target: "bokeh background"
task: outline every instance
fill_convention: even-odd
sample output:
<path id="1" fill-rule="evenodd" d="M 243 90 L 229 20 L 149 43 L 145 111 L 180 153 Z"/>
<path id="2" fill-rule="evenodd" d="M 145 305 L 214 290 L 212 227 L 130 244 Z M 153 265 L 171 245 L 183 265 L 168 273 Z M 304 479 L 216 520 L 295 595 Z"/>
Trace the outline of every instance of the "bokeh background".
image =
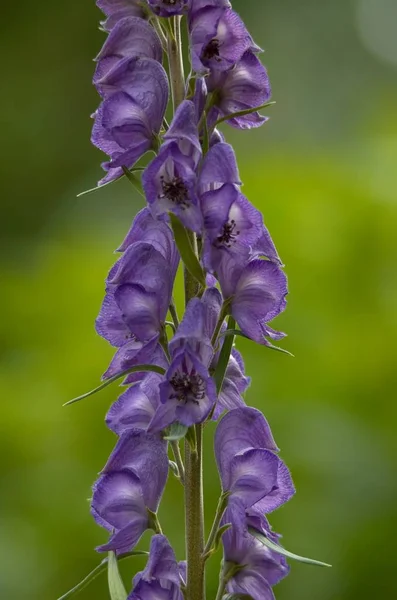
<path id="1" fill-rule="evenodd" d="M 286 266 L 290 282 L 290 303 L 276 325 L 290 334 L 283 345 L 296 355 L 294 359 L 239 340 L 253 382 L 246 399 L 264 411 L 295 479 L 298 495 L 270 519 L 290 550 L 333 563 L 330 571 L 293 563 L 291 575 L 275 589 L 278 600 L 359 600 L 397 596 L 395 545 L 397 506 L 396 312 L 397 74 L 397 1 L 391 0 L 235 0 L 234 4 L 265 51 L 264 59 L 271 77 L 276 105 L 268 110 L 272 120 L 259 131 L 244 133 L 223 129 L 237 149 L 246 194 L 262 210 Z M 74 407 L 62 408 L 62 403 L 96 385 L 113 350 L 95 334 L 93 324 L 103 296 L 103 282 L 118 246 L 142 202 L 125 180 L 79 199 L 76 193 L 93 186 L 100 175 L 101 154 L 90 145 L 91 114 L 99 101 L 90 83 L 94 57 L 105 37 L 96 27 L 100 17 L 93 0 L 21 1 L 2 5 L 0 48 L 2 58 L 0 107 L 1 135 L 1 349 L 0 597 L 9 600 L 55 600 L 76 583 L 100 561 L 93 548 L 107 536 L 94 524 L 87 509 L 90 487 L 116 441 L 103 422 L 105 412 L 118 393 L 116 386 Z M 161 512 L 162 523 L 183 558 L 181 489 L 171 478 Z M 212 430 L 207 431 L 206 488 L 208 525 L 217 501 L 218 485 L 211 449 Z M 81 600 L 108 599 L 105 575 L 80 594 Z M 208 599 L 214 598 L 218 560 L 212 559 L 208 577 Z M 121 569 L 127 583 L 143 561 L 126 561 Z"/>

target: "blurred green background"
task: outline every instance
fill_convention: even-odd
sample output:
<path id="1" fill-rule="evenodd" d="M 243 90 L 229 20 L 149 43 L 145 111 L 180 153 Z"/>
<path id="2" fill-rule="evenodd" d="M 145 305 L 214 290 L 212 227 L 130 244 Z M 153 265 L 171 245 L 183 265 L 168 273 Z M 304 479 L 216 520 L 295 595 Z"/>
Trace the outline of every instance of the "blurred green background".
<path id="1" fill-rule="evenodd" d="M 297 485 L 297 496 L 270 519 L 290 550 L 333 563 L 332 571 L 293 563 L 291 575 L 275 589 L 278 600 L 359 600 L 397 596 L 395 545 L 397 506 L 396 311 L 397 73 L 397 2 L 393 0 L 235 0 L 234 4 L 265 51 L 264 60 L 271 77 L 276 105 L 268 110 L 272 120 L 259 131 L 243 133 L 223 128 L 237 149 L 246 194 L 262 210 L 290 276 L 289 308 L 276 325 L 290 334 L 283 345 L 296 355 L 295 359 L 238 341 L 253 382 L 246 399 L 265 412 Z M 0 110 L 2 137 L 1 184 L 1 391 L 0 598 L 55 600 L 100 562 L 93 547 L 105 540 L 107 534 L 94 524 L 88 512 L 89 489 L 116 441 L 103 422 L 105 412 L 118 393 L 117 386 L 68 409 L 61 403 L 95 386 L 113 351 L 95 332 L 93 324 L 102 299 L 104 277 L 115 258 L 113 254 L 142 203 L 125 180 L 80 199 L 75 194 L 94 185 L 100 174 L 101 154 L 90 145 L 91 114 L 99 101 L 90 83 L 94 57 L 105 37 L 96 27 L 100 16 L 93 0 L 21 1 L 2 6 L 0 46 L 2 56 Z M 161 512 L 164 529 L 183 558 L 181 489 L 171 478 Z M 208 525 L 216 504 L 218 487 L 208 430 L 205 477 Z M 84 600 L 109 598 L 104 575 L 79 596 Z M 209 600 L 216 594 L 217 560 L 211 560 L 208 579 Z M 143 563 L 130 561 L 121 566 L 127 583 Z"/>

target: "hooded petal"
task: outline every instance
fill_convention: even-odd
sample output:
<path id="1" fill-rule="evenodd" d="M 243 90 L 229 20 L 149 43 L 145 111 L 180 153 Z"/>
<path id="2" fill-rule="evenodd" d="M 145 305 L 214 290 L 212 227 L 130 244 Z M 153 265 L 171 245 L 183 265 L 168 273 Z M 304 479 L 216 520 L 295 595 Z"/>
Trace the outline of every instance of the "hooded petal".
<path id="1" fill-rule="evenodd" d="M 128 17 L 135 17 L 146 18 L 146 11 L 141 0 L 97 0 L 96 4 L 108 18 L 100 24 L 108 31 L 111 31 L 114 26 L 123 18 Z"/>
<path id="2" fill-rule="evenodd" d="M 189 100 L 184 100 L 179 106 L 176 111 L 172 121 L 170 127 L 164 137 L 165 140 L 178 142 L 178 147 L 181 152 L 192 159 L 192 168 L 196 168 L 201 157 L 202 151 L 198 133 L 198 119 L 196 109 L 194 103 Z"/>
<path id="3" fill-rule="evenodd" d="M 118 59 L 129 57 L 140 57 L 151 58 L 161 63 L 163 54 L 161 43 L 157 34 L 153 28 L 149 23 L 138 17 L 129 16 L 119 20 L 112 30 L 96 59 L 98 63 L 97 71 L 94 77 L 94 82 L 105 75 L 108 70 L 114 66 L 115 61 L 107 59 Z"/>
<path id="4" fill-rule="evenodd" d="M 161 307 L 156 293 L 146 291 L 143 286 L 136 284 L 125 284 L 117 287 L 115 291 L 115 299 L 121 311 L 122 317 L 126 323 L 129 330 L 136 339 L 142 341 L 147 341 L 160 332 L 162 324 L 160 311 Z"/>
<path id="5" fill-rule="evenodd" d="M 266 344 L 265 336 L 272 336 L 272 330 L 266 328 L 266 324 L 282 312 L 286 308 L 287 279 L 283 271 L 276 265 L 268 261 L 258 260 L 253 260 L 243 269 L 236 288 L 231 307 L 232 313 L 244 334 L 261 344 Z"/>
<path id="6" fill-rule="evenodd" d="M 144 111 L 151 126 L 152 131 L 158 133 L 161 127 L 169 95 L 168 78 L 163 68 L 157 61 L 147 58 L 126 58 L 121 60 L 101 79 L 97 83 L 98 90 L 105 98 L 117 92 L 123 91 L 130 96 L 135 103 Z"/>
<path id="7" fill-rule="evenodd" d="M 238 185 L 241 184 L 236 158 L 233 148 L 229 144 L 223 143 L 218 143 L 212 147 L 206 155 L 201 170 L 199 181 L 199 190 L 201 195 L 206 191 L 218 188 L 227 183 Z"/>
<path id="8" fill-rule="evenodd" d="M 261 412 L 253 408 L 245 407 L 233 410 L 226 414 L 219 423 L 215 435 L 215 455 L 224 490 L 230 489 L 231 481 L 231 468 L 232 462 L 235 456 L 253 448 L 260 448 L 274 451 L 278 450 L 272 435 L 269 425 Z"/>
<path id="9" fill-rule="evenodd" d="M 115 532 L 111 537 L 108 543 L 102 545 L 97 547 L 97 552 L 107 552 L 112 551 L 118 554 L 123 554 L 132 550 L 135 546 L 149 525 L 148 518 L 143 516 L 138 516 L 123 528 Z"/>
<path id="10" fill-rule="evenodd" d="M 145 504 L 152 512 L 156 512 L 162 494 L 167 480 L 168 472 L 168 460 L 166 444 L 160 436 L 136 430 L 131 430 L 123 433 L 111 455 L 104 469 L 104 473 L 110 473 L 122 469 L 126 469 L 138 477 L 142 488 L 142 492 Z"/>
<path id="11" fill-rule="evenodd" d="M 127 235 L 122 244 L 118 249 L 119 252 L 125 252 L 128 247 L 133 244 L 139 242 L 145 242 L 153 246 L 163 257 L 169 264 L 171 268 L 172 276 L 174 279 L 179 262 L 179 255 L 171 230 L 167 224 L 156 219 L 154 219 L 149 209 L 146 207 L 137 214 Z"/>
<path id="12" fill-rule="evenodd" d="M 115 299 L 113 291 L 107 291 L 99 314 L 96 320 L 96 330 L 98 334 L 109 342 L 112 346 L 121 347 L 133 338 L 132 334 L 123 318 L 119 307 Z"/>

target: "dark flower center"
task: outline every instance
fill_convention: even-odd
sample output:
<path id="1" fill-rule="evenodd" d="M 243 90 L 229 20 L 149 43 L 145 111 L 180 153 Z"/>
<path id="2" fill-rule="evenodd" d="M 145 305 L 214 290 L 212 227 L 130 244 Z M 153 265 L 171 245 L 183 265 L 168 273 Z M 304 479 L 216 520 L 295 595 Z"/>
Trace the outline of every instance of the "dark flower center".
<path id="1" fill-rule="evenodd" d="M 195 404 L 199 404 L 199 401 L 205 398 L 206 392 L 206 384 L 202 377 L 195 373 L 190 374 L 176 372 L 171 379 L 170 382 L 175 392 L 172 397 L 185 404 L 190 401 Z"/>
<path id="2" fill-rule="evenodd" d="M 171 181 L 166 181 L 162 175 L 161 180 L 161 184 L 163 193 L 158 197 L 163 198 L 167 198 L 181 207 L 184 208 L 188 207 L 190 203 L 189 200 L 189 192 L 182 178 L 176 175 Z"/>
<path id="3" fill-rule="evenodd" d="M 218 39 L 214 38 L 204 47 L 202 54 L 202 59 L 207 60 L 214 58 L 219 61 L 221 60 L 220 57 L 220 43 Z"/>
<path id="4" fill-rule="evenodd" d="M 177 0 L 162 0 L 163 4 L 167 5 L 171 5 L 172 6 L 176 4 L 177 2 Z"/>
<path id="5" fill-rule="evenodd" d="M 237 238 L 241 231 L 235 229 L 237 226 L 235 220 L 231 220 L 224 225 L 221 234 L 217 237 L 217 241 L 219 245 L 224 245 L 229 248 L 235 243 Z"/>

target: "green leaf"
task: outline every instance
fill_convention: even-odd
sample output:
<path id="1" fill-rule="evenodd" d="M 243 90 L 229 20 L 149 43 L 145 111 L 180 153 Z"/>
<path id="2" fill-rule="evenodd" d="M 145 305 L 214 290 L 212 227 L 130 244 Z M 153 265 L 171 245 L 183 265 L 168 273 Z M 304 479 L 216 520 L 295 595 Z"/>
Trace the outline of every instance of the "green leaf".
<path id="1" fill-rule="evenodd" d="M 94 187 L 84 191 L 77 194 L 77 198 L 81 197 L 85 195 L 89 194 L 104 188 L 118 181 L 118 179 L 116 179 L 107 182 L 99 186 Z M 129 173 L 139 172 L 144 170 L 144 167 L 136 167 Z M 104 31 L 106 30 L 101 30 Z"/>
<path id="2" fill-rule="evenodd" d="M 108 562 L 108 558 L 106 558 L 101 561 L 101 563 L 92 571 L 79 583 L 65 594 L 57 600 L 67 600 L 80 592 L 84 589 L 93 581 L 103 572 L 107 569 Z M 135 551 L 118 556 L 118 562 L 133 556 L 147 556 L 149 553 L 145 551 Z"/>
<path id="3" fill-rule="evenodd" d="M 110 595 L 111 600 L 127 600 L 127 594 L 118 569 L 117 559 L 114 552 L 109 552 L 108 557 L 108 583 Z"/>
<path id="4" fill-rule="evenodd" d="M 175 239 L 176 244 L 184 264 L 191 275 L 193 277 L 199 282 L 202 287 L 205 287 L 205 275 L 197 257 L 194 252 L 186 229 L 179 219 L 172 213 L 169 213 L 170 220 Z"/>
<path id="5" fill-rule="evenodd" d="M 222 347 L 217 366 L 214 374 L 214 378 L 218 395 L 222 387 L 223 383 L 228 363 L 229 363 L 230 355 L 233 347 L 234 339 L 234 334 L 230 334 L 225 341 Z M 235 331 L 235 321 L 233 317 L 229 315 L 228 324 L 228 331 Z"/>
<path id="6" fill-rule="evenodd" d="M 255 529 L 249 526 L 248 530 L 252 536 L 259 540 L 262 544 L 266 546 L 273 551 L 277 553 L 298 561 L 304 563 L 317 566 L 324 567 L 331 567 L 331 565 L 326 563 L 315 560 L 297 555 L 292 553 L 271 541 L 266 536 Z"/>
<path id="7" fill-rule="evenodd" d="M 106 381 L 96 388 L 86 393 L 63 404 L 63 406 L 67 406 L 76 403 L 97 393 L 113 383 L 118 380 L 123 378 L 127 375 L 131 373 L 140 372 L 154 372 L 163 375 L 165 374 L 165 370 L 161 367 L 154 365 L 140 365 L 128 369 L 114 376 Z"/>
<path id="8" fill-rule="evenodd" d="M 222 536 L 226 531 L 232 527 L 231 523 L 227 523 L 219 528 L 214 539 L 213 549 L 214 553 L 218 548 L 220 544 L 222 537 Z"/>
<path id="9" fill-rule="evenodd" d="M 257 112 L 276 103 L 275 101 L 271 101 L 257 107 L 240 111 L 233 113 L 232 113 L 221 118 L 215 123 L 215 127 L 216 127 L 223 122 L 227 121 L 231 119 L 240 117 L 251 114 L 255 112 Z"/>
<path id="10" fill-rule="evenodd" d="M 188 430 L 188 427 L 177 422 L 171 425 L 167 430 L 167 434 L 164 438 L 165 440 L 170 441 L 178 441 L 181 439 L 185 438 L 186 434 Z"/>
<path id="11" fill-rule="evenodd" d="M 238 336 L 252 341 L 250 337 L 245 334 L 241 331 L 236 329 L 229 329 L 219 335 L 219 338 L 223 337 L 234 336 Z M 264 347 L 290 356 L 295 358 L 294 354 L 282 348 L 276 346 L 267 342 L 267 343 Z"/>
<path id="12" fill-rule="evenodd" d="M 125 176 L 130 182 L 133 186 L 136 191 L 143 197 L 145 198 L 145 196 L 140 179 L 133 174 L 135 173 L 124 166 L 122 168 Z"/>

